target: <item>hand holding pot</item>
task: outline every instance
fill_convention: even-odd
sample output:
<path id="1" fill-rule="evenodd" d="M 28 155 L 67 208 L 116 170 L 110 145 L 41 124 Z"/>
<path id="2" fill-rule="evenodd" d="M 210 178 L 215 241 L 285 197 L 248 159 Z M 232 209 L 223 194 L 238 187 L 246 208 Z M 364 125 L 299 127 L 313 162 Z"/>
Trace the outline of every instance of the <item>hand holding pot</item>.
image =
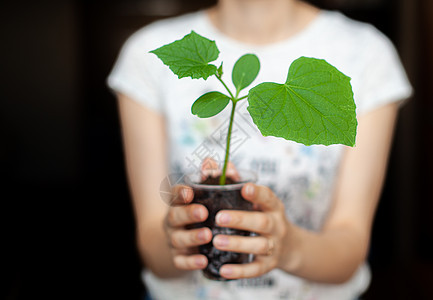
<path id="1" fill-rule="evenodd" d="M 173 199 L 164 222 L 164 228 L 169 245 L 170 245 L 174 263 L 177 268 L 185 270 L 191 270 L 202 269 L 207 266 L 207 259 L 204 255 L 198 254 L 197 246 L 209 243 L 212 239 L 212 231 L 208 228 L 186 229 L 185 226 L 190 224 L 202 222 L 208 218 L 208 211 L 203 205 L 197 204 L 190 204 L 193 199 L 193 192 L 190 187 L 181 185 L 175 185 L 172 190 Z"/>
<path id="2" fill-rule="evenodd" d="M 191 187 L 180 185 L 175 185 L 172 190 L 172 198 L 170 207 L 165 218 L 164 227 L 172 252 L 174 264 L 178 269 L 189 270 L 203 269 L 208 265 L 208 261 L 205 255 L 198 254 L 197 246 L 203 245 L 209 243 L 212 239 L 212 231 L 207 227 L 191 229 L 186 229 L 187 225 L 203 222 L 208 218 L 209 213 L 205 206 L 200 204 L 191 203 L 194 197 L 194 193 Z M 210 158 L 207 158 L 202 162 L 201 171 L 202 180 L 209 176 L 216 177 L 222 173 L 216 161 Z M 234 180 L 239 180 L 239 175 L 233 164 L 229 163 L 227 171 L 227 175 Z"/>
<path id="3" fill-rule="evenodd" d="M 227 264 L 221 267 L 220 272 L 221 276 L 231 279 L 257 277 L 262 275 L 275 268 L 279 268 L 285 264 L 289 251 L 288 242 L 292 226 L 285 216 L 284 206 L 280 199 L 267 187 L 248 183 L 243 187 L 241 192 L 244 199 L 252 202 L 259 211 L 240 211 L 230 210 L 220 211 L 216 216 L 216 224 L 222 227 L 226 227 L 255 232 L 260 236 L 249 237 L 222 235 L 216 236 L 213 240 L 214 246 L 220 250 L 256 254 L 255 259 L 252 263 L 244 264 Z"/>

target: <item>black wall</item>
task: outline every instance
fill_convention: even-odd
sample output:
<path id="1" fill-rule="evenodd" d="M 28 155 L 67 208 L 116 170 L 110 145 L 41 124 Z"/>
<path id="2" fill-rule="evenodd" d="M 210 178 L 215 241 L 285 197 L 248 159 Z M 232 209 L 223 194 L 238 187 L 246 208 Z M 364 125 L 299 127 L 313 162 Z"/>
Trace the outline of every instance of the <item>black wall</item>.
<path id="1" fill-rule="evenodd" d="M 139 299 L 144 291 L 139 277 L 141 266 L 135 247 L 134 236 L 134 223 L 125 176 L 119 124 L 115 99 L 106 86 L 105 81 L 123 42 L 132 32 L 152 21 L 207 6 L 215 1 L 148 0 L 86 1 L 11 1 L 0 4 L 1 61 L 0 94 L 2 105 L 0 112 L 0 164 L 3 175 L 1 210 L 3 230 L 1 243 L 7 254 L 1 257 L 1 270 L 4 274 L 0 292 L 7 299 L 51 298 L 60 299 L 76 298 L 85 299 Z M 433 8 L 427 1 L 383 0 L 359 1 L 318 0 L 313 2 L 330 9 L 340 9 L 352 17 L 373 23 L 393 40 L 398 48 L 416 91 L 415 97 L 402 109 L 391 158 L 387 180 L 375 223 L 369 260 L 373 270 L 373 284 L 364 299 L 433 299 L 431 284 L 433 277 L 433 203 L 433 161 L 431 157 L 433 108 L 429 88 L 433 81 L 433 28 L 432 24 Z"/>

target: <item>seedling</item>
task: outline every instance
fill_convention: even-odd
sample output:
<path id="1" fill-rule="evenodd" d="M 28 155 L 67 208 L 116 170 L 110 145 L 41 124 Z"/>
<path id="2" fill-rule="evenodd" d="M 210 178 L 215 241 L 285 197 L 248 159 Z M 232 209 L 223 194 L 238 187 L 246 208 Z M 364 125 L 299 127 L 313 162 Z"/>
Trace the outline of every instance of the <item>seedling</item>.
<path id="1" fill-rule="evenodd" d="M 254 81 L 260 69 L 260 63 L 258 57 L 253 54 L 245 54 L 236 62 L 232 71 L 232 82 L 237 90 L 231 91 L 223 79 L 223 63 L 218 67 L 210 63 L 218 58 L 219 52 L 216 43 L 192 31 L 181 39 L 152 51 L 156 55 L 169 67 L 178 78 L 189 77 L 196 79 L 201 78 L 205 80 L 211 76 L 215 76 L 222 84 L 227 94 L 216 91 L 210 92 L 201 96 L 193 103 L 191 112 L 201 118 L 207 118 L 217 115 L 231 102 L 232 106 L 226 143 L 225 156 L 223 168 L 219 183 L 225 185 L 227 165 L 229 160 L 231 135 L 237 102 L 247 99 L 249 105 L 247 109 L 262 135 L 280 137 L 307 145 L 320 144 L 326 145 L 339 144 L 354 146 L 355 142 L 357 123 L 354 101 L 350 78 L 322 59 L 303 57 L 297 58 L 290 66 L 285 83 L 263 82 L 250 89 L 246 95 L 239 94 Z"/>

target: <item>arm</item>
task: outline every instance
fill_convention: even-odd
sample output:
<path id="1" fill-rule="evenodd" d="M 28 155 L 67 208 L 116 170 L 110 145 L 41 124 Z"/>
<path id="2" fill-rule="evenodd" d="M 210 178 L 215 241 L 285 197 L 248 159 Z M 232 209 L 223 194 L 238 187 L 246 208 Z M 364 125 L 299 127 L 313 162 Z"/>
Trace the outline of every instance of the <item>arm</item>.
<path id="1" fill-rule="evenodd" d="M 359 120 L 357 139 L 357 146 L 352 149 L 347 149 L 342 162 L 335 193 L 334 205 L 321 232 L 314 233 L 293 225 L 286 219 L 282 202 L 266 187 L 249 184 L 242 189 L 243 197 L 262 206 L 262 212 L 240 212 L 230 211 L 220 212 L 217 218 L 218 225 L 254 231 L 261 233 L 261 237 L 245 238 L 221 236 L 214 239 L 214 245 L 220 249 L 254 253 L 258 255 L 254 263 L 243 265 L 224 265 L 220 271 L 223 276 L 230 278 L 253 277 L 261 275 L 276 267 L 294 275 L 318 282 L 339 283 L 348 280 L 365 258 L 368 250 L 372 222 L 382 187 L 397 113 L 397 104 L 390 104 L 362 116 Z"/>
<path id="2" fill-rule="evenodd" d="M 190 190 L 185 189 L 186 193 L 182 193 L 183 187 L 175 186 L 172 191 L 173 198 L 169 202 L 175 205 L 170 206 L 162 200 L 159 191 L 162 180 L 166 177 L 168 168 L 166 154 L 167 148 L 164 118 L 159 114 L 148 109 L 122 94 L 118 94 L 118 101 L 121 123 L 127 172 L 133 204 L 137 228 L 137 246 L 145 265 L 156 275 L 160 277 L 174 277 L 181 276 L 185 271 L 178 269 L 189 270 L 205 268 L 207 261 L 203 255 L 187 255 L 192 248 L 200 244 L 208 243 L 213 236 L 208 228 L 191 230 L 185 230 L 184 225 L 202 221 L 207 218 L 207 210 L 203 206 L 195 204 L 185 205 L 192 201 L 193 195 Z"/>
<path id="3" fill-rule="evenodd" d="M 365 259 L 368 252 L 372 223 L 381 192 L 386 172 L 387 163 L 398 110 L 398 104 L 393 103 L 375 110 L 361 117 L 359 123 L 356 148 L 347 149 L 343 159 L 335 192 L 334 205 L 320 234 L 316 236 L 308 232 L 300 243 L 305 255 L 296 268 L 299 275 L 313 277 L 317 280 L 329 279 L 333 282 L 342 282 L 350 278 L 357 268 Z M 307 271 L 316 266 L 313 273 Z"/>
<path id="4" fill-rule="evenodd" d="M 169 258 L 170 253 L 164 238 L 162 221 L 167 211 L 167 207 L 160 198 L 158 189 L 161 181 L 167 173 L 165 131 L 164 121 L 162 116 L 142 106 L 124 95 L 118 94 L 118 102 L 123 138 L 125 159 L 129 184 L 133 203 L 137 229 L 137 246 L 145 265 L 157 274 L 172 274 L 174 269 Z"/>

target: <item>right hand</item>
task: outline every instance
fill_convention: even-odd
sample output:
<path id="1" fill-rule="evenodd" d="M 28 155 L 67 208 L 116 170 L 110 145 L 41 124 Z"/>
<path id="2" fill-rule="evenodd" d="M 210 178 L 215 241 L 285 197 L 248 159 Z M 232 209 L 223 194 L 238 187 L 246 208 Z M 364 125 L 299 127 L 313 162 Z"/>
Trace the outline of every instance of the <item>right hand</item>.
<path id="1" fill-rule="evenodd" d="M 204 269 L 208 263 L 207 259 L 204 255 L 198 254 L 197 246 L 209 243 L 212 239 L 212 232 L 208 227 L 193 229 L 186 229 L 186 225 L 202 222 L 206 220 L 208 216 L 208 211 L 203 205 L 197 204 L 191 204 L 193 197 L 193 189 L 184 185 L 177 185 L 172 188 L 173 199 L 166 215 L 164 223 L 164 228 L 171 251 L 174 264 L 177 268 L 184 270 L 191 270 Z"/>

